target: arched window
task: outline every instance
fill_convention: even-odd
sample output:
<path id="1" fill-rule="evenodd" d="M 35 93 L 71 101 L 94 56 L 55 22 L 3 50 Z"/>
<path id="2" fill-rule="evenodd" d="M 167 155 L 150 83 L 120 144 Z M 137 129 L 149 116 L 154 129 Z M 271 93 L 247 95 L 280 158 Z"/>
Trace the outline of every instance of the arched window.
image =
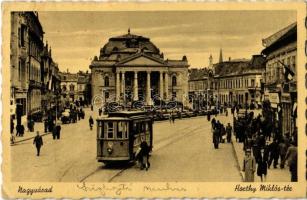
<path id="1" fill-rule="evenodd" d="M 176 76 L 173 76 L 172 79 L 172 86 L 177 86 L 177 80 Z"/>
<path id="2" fill-rule="evenodd" d="M 72 83 L 70 86 L 70 91 L 74 91 L 74 85 Z"/>
<path id="3" fill-rule="evenodd" d="M 104 84 L 107 88 L 109 85 L 109 77 L 107 75 L 104 80 Z"/>
<path id="4" fill-rule="evenodd" d="M 66 85 L 63 85 L 63 88 L 62 88 L 64 92 L 67 90 Z"/>

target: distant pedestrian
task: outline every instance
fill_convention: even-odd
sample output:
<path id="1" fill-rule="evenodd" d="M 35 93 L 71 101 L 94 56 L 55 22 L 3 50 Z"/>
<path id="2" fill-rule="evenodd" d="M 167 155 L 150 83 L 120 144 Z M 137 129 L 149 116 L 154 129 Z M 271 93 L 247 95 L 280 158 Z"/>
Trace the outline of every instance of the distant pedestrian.
<path id="1" fill-rule="evenodd" d="M 142 138 L 141 137 L 140 151 L 138 156 L 140 164 L 140 168 L 142 171 L 145 167 L 146 171 L 147 171 L 150 166 L 149 159 L 149 154 L 150 150 L 149 146 L 146 141 Z"/>
<path id="2" fill-rule="evenodd" d="M 211 114 L 209 112 L 207 115 L 207 119 L 210 123 Z"/>
<path id="3" fill-rule="evenodd" d="M 175 121 L 175 116 L 176 115 L 172 114 L 172 123 L 176 122 Z"/>
<path id="4" fill-rule="evenodd" d="M 245 177 L 244 181 L 247 182 L 254 182 L 254 175 L 256 168 L 256 163 L 255 159 L 251 154 L 251 150 L 246 148 L 245 155 L 243 163 L 243 170 L 245 173 Z"/>
<path id="5" fill-rule="evenodd" d="M 53 139 L 54 141 L 57 137 L 57 128 L 58 127 L 54 126 L 52 132 Z"/>
<path id="6" fill-rule="evenodd" d="M 99 115 L 100 117 L 102 113 L 102 109 L 100 107 L 99 109 L 98 113 L 99 111 Z"/>
<path id="7" fill-rule="evenodd" d="M 10 133 L 13 134 L 14 130 L 14 126 L 15 128 L 14 123 L 14 122 L 12 118 L 10 120 Z"/>
<path id="8" fill-rule="evenodd" d="M 94 121 L 91 115 L 89 118 L 89 123 L 90 129 L 91 131 L 94 123 Z"/>
<path id="9" fill-rule="evenodd" d="M 44 120 L 44 132 L 47 133 L 48 129 L 48 122 L 47 118 L 45 119 Z"/>
<path id="10" fill-rule="evenodd" d="M 285 159 L 287 151 L 287 147 L 283 139 L 282 138 L 279 144 L 279 148 L 280 162 L 280 168 L 283 169 L 285 164 Z"/>
<path id="11" fill-rule="evenodd" d="M 273 161 L 273 163 L 274 168 L 277 168 L 279 155 L 279 149 L 278 144 L 276 139 L 269 145 L 270 155 L 270 156 L 268 164 L 268 167 L 269 169 Z"/>
<path id="12" fill-rule="evenodd" d="M 24 132 L 25 130 L 24 125 L 20 125 L 20 136 L 23 137 L 24 136 Z"/>
<path id="13" fill-rule="evenodd" d="M 218 149 L 220 138 L 220 132 L 219 127 L 215 126 L 213 129 L 213 140 L 214 148 L 217 149 Z"/>
<path id="14" fill-rule="evenodd" d="M 59 123 L 57 123 L 56 128 L 56 138 L 59 139 L 60 139 L 61 129 L 61 127 Z"/>
<path id="15" fill-rule="evenodd" d="M 296 142 L 292 141 L 290 147 L 289 147 L 285 158 L 288 162 L 289 170 L 291 174 L 291 182 L 296 182 L 297 180 L 297 151 Z"/>
<path id="16" fill-rule="evenodd" d="M 261 182 L 265 181 L 266 180 L 268 164 L 268 156 L 264 149 L 262 149 L 261 148 L 260 153 L 257 160 L 258 167 L 257 168 L 257 175 L 260 176 L 261 180 Z"/>
<path id="17" fill-rule="evenodd" d="M 40 150 L 42 145 L 43 145 L 43 141 L 41 136 L 39 135 L 39 131 L 37 131 L 37 135 L 34 139 L 33 144 L 35 144 L 37 151 L 37 156 L 41 155 L 40 154 Z"/>
<path id="18" fill-rule="evenodd" d="M 227 140 L 228 143 L 232 142 L 231 141 L 232 131 L 232 127 L 229 122 L 226 128 Z"/>
<path id="19" fill-rule="evenodd" d="M 93 105 L 91 103 L 91 111 L 93 111 Z"/>

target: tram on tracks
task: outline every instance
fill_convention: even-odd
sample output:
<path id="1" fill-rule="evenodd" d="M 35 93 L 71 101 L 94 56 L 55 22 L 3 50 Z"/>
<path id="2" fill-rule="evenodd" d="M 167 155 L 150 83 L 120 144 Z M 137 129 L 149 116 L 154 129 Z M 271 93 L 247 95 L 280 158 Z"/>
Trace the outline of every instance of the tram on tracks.
<path id="1" fill-rule="evenodd" d="M 107 117 L 102 117 L 97 119 L 97 161 L 102 163 L 108 164 L 120 161 L 134 161 L 138 150 L 140 147 L 141 141 L 146 141 L 151 151 L 153 142 L 153 119 L 147 115 L 147 113 L 143 111 L 119 111 L 109 113 Z"/>

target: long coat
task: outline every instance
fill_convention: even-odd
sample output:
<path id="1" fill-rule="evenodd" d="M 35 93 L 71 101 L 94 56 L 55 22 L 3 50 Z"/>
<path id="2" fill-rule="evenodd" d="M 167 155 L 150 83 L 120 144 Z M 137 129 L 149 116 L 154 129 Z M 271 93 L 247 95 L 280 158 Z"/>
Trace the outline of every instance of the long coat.
<path id="1" fill-rule="evenodd" d="M 243 163 L 243 170 L 245 173 L 245 178 L 244 182 L 254 182 L 254 173 L 256 169 L 256 162 L 254 157 L 252 156 L 248 157 L 245 157 Z"/>
<path id="2" fill-rule="evenodd" d="M 261 152 L 258 158 L 258 162 L 257 173 L 258 176 L 267 175 L 267 170 L 268 164 L 267 166 L 268 158 L 267 152 L 264 152 L 262 156 Z"/>

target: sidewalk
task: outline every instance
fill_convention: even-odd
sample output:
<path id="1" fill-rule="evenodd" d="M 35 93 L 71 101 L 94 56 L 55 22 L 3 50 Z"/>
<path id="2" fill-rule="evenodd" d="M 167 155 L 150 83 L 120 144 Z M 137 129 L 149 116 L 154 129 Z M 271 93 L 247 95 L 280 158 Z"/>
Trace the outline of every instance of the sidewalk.
<path id="1" fill-rule="evenodd" d="M 291 178 L 291 174 L 290 174 L 288 166 L 284 166 L 286 167 L 284 169 L 280 169 L 278 164 L 278 168 L 274 169 L 273 164 L 272 164 L 270 169 L 268 169 L 267 173 L 266 182 L 290 182 Z M 232 134 L 232 143 L 239 168 L 243 181 L 244 179 L 244 173 L 242 170 L 243 162 L 244 158 L 243 143 L 239 143 L 235 141 L 235 138 Z M 255 182 L 261 182 L 259 175 L 258 177 L 256 171 L 255 173 Z M 257 167 L 256 166 L 256 170 L 257 172 Z"/>
<path id="2" fill-rule="evenodd" d="M 23 137 L 17 136 L 16 135 L 16 128 L 14 131 L 15 140 L 14 144 L 10 144 L 12 145 L 15 145 L 17 143 L 33 139 L 36 135 L 36 132 L 39 131 L 40 135 L 43 136 L 51 133 L 49 132 L 45 133 L 44 130 L 44 123 L 40 122 L 36 122 L 34 126 L 34 130 L 33 132 L 29 132 L 26 126 L 25 127 L 25 132 Z"/>

